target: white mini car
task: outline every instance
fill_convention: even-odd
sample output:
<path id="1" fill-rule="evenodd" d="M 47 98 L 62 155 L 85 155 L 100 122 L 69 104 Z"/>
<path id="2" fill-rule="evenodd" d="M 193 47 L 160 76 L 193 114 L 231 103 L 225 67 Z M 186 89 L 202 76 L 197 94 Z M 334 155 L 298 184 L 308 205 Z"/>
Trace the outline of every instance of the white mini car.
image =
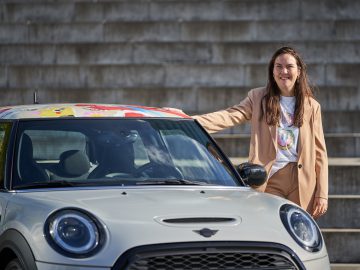
<path id="1" fill-rule="evenodd" d="M 45 270 L 184 270 L 188 269 L 215 270 L 255 269 L 260 270 L 296 269 L 321 270 L 330 269 L 328 256 L 322 236 L 317 225 L 309 215 L 291 202 L 271 195 L 257 192 L 250 187 L 266 180 L 266 173 L 261 166 L 246 163 L 235 168 L 212 139 L 195 120 L 178 110 L 166 108 L 149 108 L 138 106 L 92 104 L 54 104 L 4 107 L 0 110 L 0 269 Z"/>

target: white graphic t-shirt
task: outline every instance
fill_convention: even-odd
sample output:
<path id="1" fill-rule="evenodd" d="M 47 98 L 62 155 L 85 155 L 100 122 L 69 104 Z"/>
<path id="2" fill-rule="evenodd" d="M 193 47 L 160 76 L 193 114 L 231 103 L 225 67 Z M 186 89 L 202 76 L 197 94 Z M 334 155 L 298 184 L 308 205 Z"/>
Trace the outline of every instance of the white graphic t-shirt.
<path id="1" fill-rule="evenodd" d="M 281 110 L 280 121 L 279 125 L 277 128 L 277 151 L 276 160 L 273 165 L 269 174 L 269 178 L 276 172 L 284 167 L 290 162 L 297 162 L 298 158 L 297 152 L 297 148 L 299 132 L 299 128 L 293 125 L 294 123 L 295 97 L 280 96 L 280 106 Z"/>

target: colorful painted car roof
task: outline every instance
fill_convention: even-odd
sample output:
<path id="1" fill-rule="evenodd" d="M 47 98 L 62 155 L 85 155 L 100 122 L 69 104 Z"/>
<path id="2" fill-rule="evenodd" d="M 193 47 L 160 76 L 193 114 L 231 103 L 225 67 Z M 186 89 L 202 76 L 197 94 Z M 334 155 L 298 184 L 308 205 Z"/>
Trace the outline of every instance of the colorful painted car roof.
<path id="1" fill-rule="evenodd" d="M 148 107 L 133 105 L 100 104 L 89 104 L 79 103 L 77 104 L 45 104 L 25 105 L 2 107 L 0 107 L 0 118 L 5 119 L 41 118 L 68 117 L 123 117 L 127 118 L 138 117 L 156 117 L 179 118 L 191 118 L 180 110 L 172 108 L 162 108 Z"/>

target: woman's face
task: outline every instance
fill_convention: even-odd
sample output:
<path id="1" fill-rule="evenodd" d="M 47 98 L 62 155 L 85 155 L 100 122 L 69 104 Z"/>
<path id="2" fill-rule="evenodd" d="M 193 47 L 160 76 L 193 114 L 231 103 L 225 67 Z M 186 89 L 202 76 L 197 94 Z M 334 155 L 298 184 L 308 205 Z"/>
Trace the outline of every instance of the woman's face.
<path id="1" fill-rule="evenodd" d="M 300 69 L 297 64 L 296 59 L 292 55 L 288 54 L 281 54 L 275 59 L 273 73 L 274 78 L 281 92 L 281 95 L 286 96 L 294 96 L 294 86 L 297 79 L 300 74 Z"/>

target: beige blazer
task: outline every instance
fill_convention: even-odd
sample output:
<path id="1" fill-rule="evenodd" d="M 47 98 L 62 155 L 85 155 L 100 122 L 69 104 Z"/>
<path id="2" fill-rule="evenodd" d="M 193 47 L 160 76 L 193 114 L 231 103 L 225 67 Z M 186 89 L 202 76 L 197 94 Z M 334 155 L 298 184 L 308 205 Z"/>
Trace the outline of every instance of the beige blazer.
<path id="1" fill-rule="evenodd" d="M 298 152 L 298 172 L 300 201 L 301 205 L 304 209 L 308 208 L 309 204 L 314 197 L 328 198 L 328 163 L 327 154 L 322 125 L 320 104 L 312 98 L 308 98 L 304 106 L 304 121 L 299 131 Z M 237 105 L 224 110 L 202 115 L 193 116 L 207 131 L 211 133 L 240 124 L 246 121 L 251 121 L 251 135 L 249 155 L 249 162 L 263 165 L 269 174 L 272 165 L 276 159 L 277 143 L 277 130 L 276 126 L 270 126 L 266 123 L 264 117 L 260 122 L 259 118 L 261 110 L 261 100 L 265 93 L 265 87 L 250 90 L 248 96 Z M 266 183 L 258 189 L 263 192 L 266 187 Z"/>

